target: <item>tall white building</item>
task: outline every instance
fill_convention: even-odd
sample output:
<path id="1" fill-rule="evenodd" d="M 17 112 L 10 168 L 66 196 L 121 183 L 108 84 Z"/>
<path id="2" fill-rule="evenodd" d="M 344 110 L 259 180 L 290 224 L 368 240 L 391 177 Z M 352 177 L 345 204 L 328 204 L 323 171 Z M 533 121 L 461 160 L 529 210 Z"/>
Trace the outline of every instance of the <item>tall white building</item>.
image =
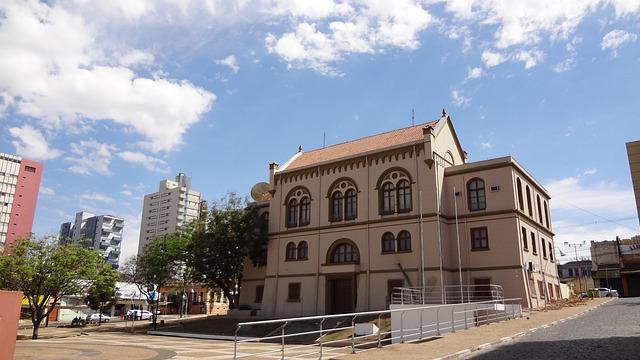
<path id="1" fill-rule="evenodd" d="M 96 216 L 87 212 L 78 212 L 73 223 L 71 222 L 63 223 L 60 228 L 59 240 L 61 244 L 73 243 L 98 250 L 103 254 L 105 258 L 114 268 L 118 268 L 124 223 L 124 219 L 109 215 L 102 215 Z"/>
<path id="2" fill-rule="evenodd" d="M 159 191 L 151 194 L 145 195 L 140 230 L 138 250 L 138 254 L 142 253 L 145 247 L 153 237 L 169 234 L 174 232 L 182 226 L 198 219 L 201 200 L 201 196 L 200 192 L 191 189 L 191 179 L 182 173 L 179 173 L 174 180 L 162 180 L 159 185 Z"/>

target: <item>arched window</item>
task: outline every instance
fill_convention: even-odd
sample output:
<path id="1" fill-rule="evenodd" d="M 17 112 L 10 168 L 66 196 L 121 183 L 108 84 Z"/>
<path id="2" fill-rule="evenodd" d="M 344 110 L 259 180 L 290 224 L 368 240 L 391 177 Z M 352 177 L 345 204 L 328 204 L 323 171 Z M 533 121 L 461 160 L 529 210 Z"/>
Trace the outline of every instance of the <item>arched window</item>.
<path id="1" fill-rule="evenodd" d="M 385 183 L 382 187 L 382 214 L 391 214 L 395 212 L 395 193 L 393 184 L 389 183 Z"/>
<path id="2" fill-rule="evenodd" d="M 548 206 L 546 200 L 544 203 L 545 220 L 545 224 L 547 228 L 550 228 L 550 224 Z"/>
<path id="3" fill-rule="evenodd" d="M 529 216 L 533 217 L 532 205 L 531 198 L 531 194 L 529 186 L 527 184 L 526 189 L 527 202 L 528 212 Z"/>
<path id="4" fill-rule="evenodd" d="M 287 219 L 287 227 L 295 227 L 297 226 L 298 216 L 298 203 L 297 199 L 291 199 L 288 204 Z"/>
<path id="5" fill-rule="evenodd" d="M 332 195 L 331 202 L 331 221 L 341 221 L 343 218 L 343 196 L 342 192 L 338 191 L 337 191 Z"/>
<path id="6" fill-rule="evenodd" d="M 297 259 L 300 260 L 307 260 L 308 258 L 308 245 L 306 241 L 302 241 L 298 244 L 297 251 Z"/>
<path id="7" fill-rule="evenodd" d="M 469 181 L 467 185 L 469 207 L 470 211 L 482 210 L 486 209 L 486 202 L 485 185 L 483 179 L 476 178 Z"/>
<path id="8" fill-rule="evenodd" d="M 398 235 L 397 241 L 398 243 L 398 251 L 411 251 L 411 236 L 409 232 L 407 231 L 401 231 Z"/>
<path id="9" fill-rule="evenodd" d="M 310 222 L 310 201 L 309 197 L 305 196 L 300 201 L 300 218 L 299 225 L 301 226 L 308 225 Z"/>
<path id="10" fill-rule="evenodd" d="M 519 208 L 521 211 L 524 211 L 524 204 L 522 190 L 522 186 L 521 181 L 518 177 L 517 180 L 517 196 L 518 200 Z"/>
<path id="11" fill-rule="evenodd" d="M 354 220 L 357 216 L 357 195 L 356 190 L 350 189 L 345 192 L 345 220 Z"/>
<path id="12" fill-rule="evenodd" d="M 538 214 L 538 219 L 541 224 L 543 223 L 542 207 L 541 205 L 540 196 L 538 195 L 536 195 L 537 206 Z"/>
<path id="13" fill-rule="evenodd" d="M 398 212 L 407 212 L 411 210 L 411 187 L 409 181 L 406 180 L 402 180 L 398 182 L 397 188 L 398 206 Z"/>
<path id="14" fill-rule="evenodd" d="M 350 242 L 342 242 L 332 247 L 329 259 L 329 263 L 333 264 L 352 263 L 359 263 L 359 257 L 357 248 Z"/>
<path id="15" fill-rule="evenodd" d="M 292 260 L 296 260 L 297 251 L 296 250 L 296 246 L 293 242 L 289 242 L 286 247 L 286 260 L 288 261 Z"/>
<path id="16" fill-rule="evenodd" d="M 382 237 L 382 253 L 391 253 L 395 252 L 395 238 L 392 232 L 385 232 Z"/>

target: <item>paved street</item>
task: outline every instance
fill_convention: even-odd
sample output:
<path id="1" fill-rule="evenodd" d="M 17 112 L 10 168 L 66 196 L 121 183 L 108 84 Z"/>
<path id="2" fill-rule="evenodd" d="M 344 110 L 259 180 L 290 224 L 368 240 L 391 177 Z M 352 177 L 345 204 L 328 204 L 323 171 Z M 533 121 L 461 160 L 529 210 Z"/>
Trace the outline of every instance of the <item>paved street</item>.
<path id="1" fill-rule="evenodd" d="M 501 347 L 474 353 L 469 357 L 476 360 L 503 359 L 584 359 L 638 359 L 640 347 L 640 298 L 623 298 L 611 301 L 588 313 L 557 325 L 535 331 Z"/>

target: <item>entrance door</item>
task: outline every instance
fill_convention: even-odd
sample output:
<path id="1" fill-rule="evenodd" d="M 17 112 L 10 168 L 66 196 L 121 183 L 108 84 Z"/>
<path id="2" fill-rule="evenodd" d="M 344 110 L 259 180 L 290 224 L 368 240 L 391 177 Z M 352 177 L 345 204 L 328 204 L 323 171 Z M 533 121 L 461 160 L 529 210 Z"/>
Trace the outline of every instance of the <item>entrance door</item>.
<path id="1" fill-rule="evenodd" d="M 331 314 L 350 313 L 354 311 L 353 279 L 334 279 L 330 280 L 331 300 Z"/>

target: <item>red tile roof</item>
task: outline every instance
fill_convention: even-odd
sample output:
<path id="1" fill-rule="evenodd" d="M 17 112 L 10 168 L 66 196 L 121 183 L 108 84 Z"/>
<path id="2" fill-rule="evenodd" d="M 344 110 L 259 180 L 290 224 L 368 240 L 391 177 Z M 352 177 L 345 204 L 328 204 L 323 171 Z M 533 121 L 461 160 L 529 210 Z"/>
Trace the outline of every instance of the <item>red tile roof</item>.
<path id="1" fill-rule="evenodd" d="M 413 142 L 420 140 L 424 138 L 423 129 L 428 127 L 433 129 L 438 122 L 438 120 L 430 122 L 390 131 L 353 140 L 319 149 L 303 152 L 288 165 L 283 171 L 301 168 L 315 164 L 354 156 L 375 150 L 382 149 Z"/>

